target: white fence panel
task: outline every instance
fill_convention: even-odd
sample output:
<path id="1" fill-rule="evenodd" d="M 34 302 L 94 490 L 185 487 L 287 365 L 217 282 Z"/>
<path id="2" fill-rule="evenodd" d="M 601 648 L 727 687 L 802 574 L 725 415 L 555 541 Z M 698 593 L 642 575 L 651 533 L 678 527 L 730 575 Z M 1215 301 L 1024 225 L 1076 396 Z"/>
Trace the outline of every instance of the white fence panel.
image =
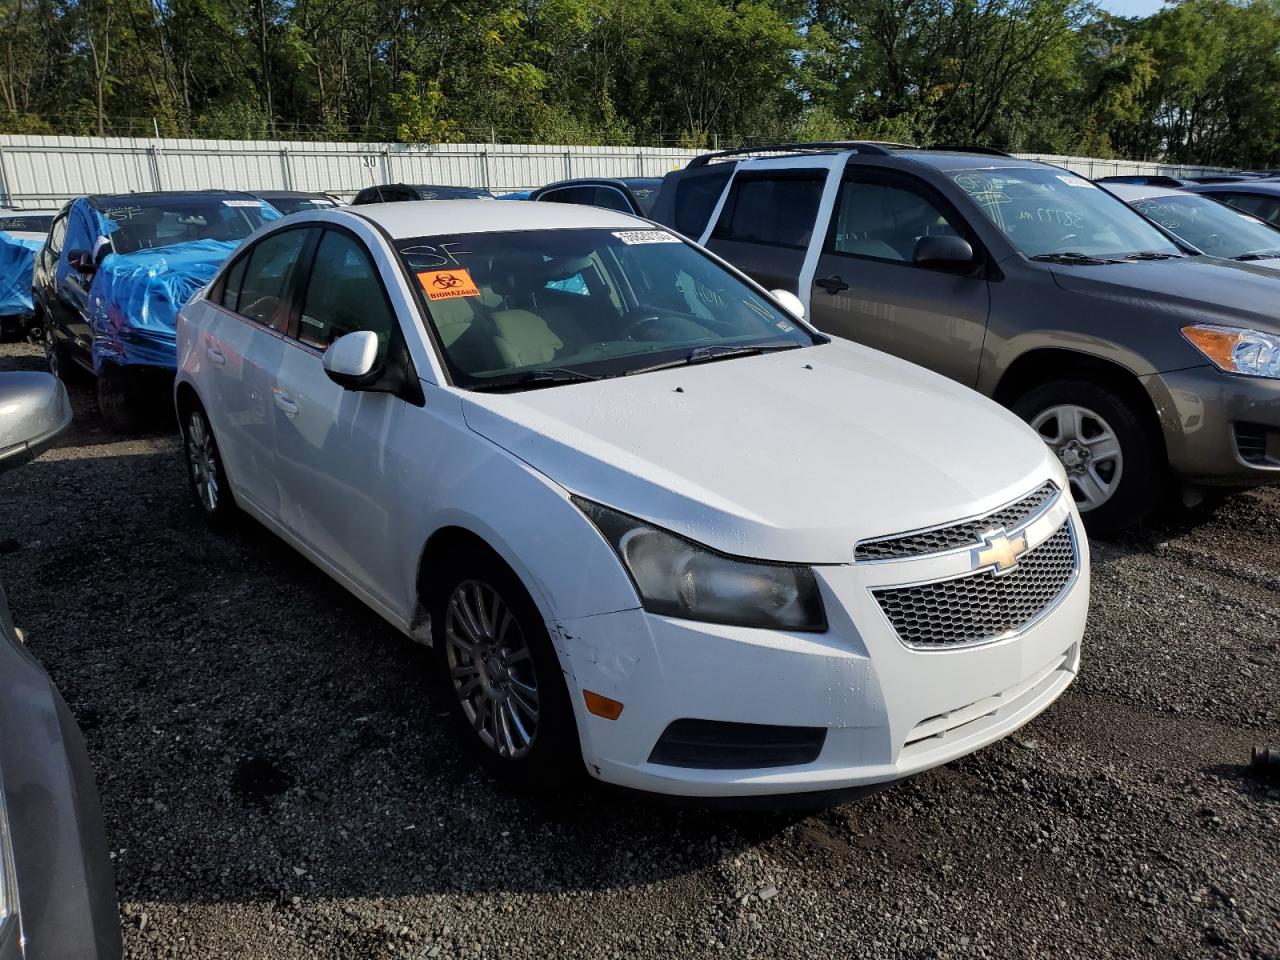
<path id="1" fill-rule="evenodd" d="M 686 163 L 699 152 L 681 149 L 604 146 L 477 144 L 412 145 L 380 143 L 251 141 L 33 136 L 0 135 L 0 204 L 30 207 L 57 205 L 80 194 L 220 188 L 249 190 L 288 189 L 331 192 L 348 197 L 369 184 L 398 182 L 475 186 L 497 191 L 527 190 L 561 179 L 585 176 L 659 176 Z M 1091 178 L 1116 174 L 1193 175 L 1215 169 L 1144 162 L 1032 154 L 1019 155 L 1058 164 Z"/>

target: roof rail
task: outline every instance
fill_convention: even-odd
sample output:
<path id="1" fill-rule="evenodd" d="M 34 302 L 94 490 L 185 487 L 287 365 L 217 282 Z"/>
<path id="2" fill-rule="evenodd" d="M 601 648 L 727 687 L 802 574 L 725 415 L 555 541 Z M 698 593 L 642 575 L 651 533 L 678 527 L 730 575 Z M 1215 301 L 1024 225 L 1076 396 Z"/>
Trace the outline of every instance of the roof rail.
<path id="1" fill-rule="evenodd" d="M 944 143 L 930 146 L 926 149 L 941 151 L 974 153 L 979 154 L 1006 157 L 1013 157 L 1014 155 L 1005 151 L 991 147 L 952 143 Z"/>
<path id="2" fill-rule="evenodd" d="M 799 153 L 815 151 L 848 150 L 855 152 L 883 155 L 887 155 L 891 149 L 912 149 L 912 145 L 890 142 L 851 140 L 847 141 L 820 141 L 797 143 L 782 143 L 740 148 L 703 154 L 690 161 L 687 167 L 691 168 L 707 165 L 711 160 L 759 153 Z"/>

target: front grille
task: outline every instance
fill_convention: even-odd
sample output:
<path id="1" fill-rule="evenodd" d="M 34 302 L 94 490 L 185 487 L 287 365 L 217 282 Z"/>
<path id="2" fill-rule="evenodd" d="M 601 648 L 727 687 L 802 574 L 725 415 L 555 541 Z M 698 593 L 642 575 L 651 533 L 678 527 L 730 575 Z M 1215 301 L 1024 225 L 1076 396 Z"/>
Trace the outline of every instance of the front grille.
<path id="1" fill-rule="evenodd" d="M 984 642 L 1021 629 L 1052 607 L 1073 580 L 1077 564 L 1075 547 L 1068 521 L 1039 546 L 1024 554 L 1016 568 L 1000 576 L 989 570 L 952 579 L 912 586 L 876 589 L 872 592 L 903 643 L 923 649 L 941 649 Z"/>
<path id="2" fill-rule="evenodd" d="M 869 561 L 920 556 L 980 543 L 984 534 L 996 529 L 1014 530 L 1041 510 L 1059 492 L 1051 482 L 1047 482 L 1024 498 L 981 517 L 933 529 L 860 542 L 855 548 L 854 561 Z"/>
<path id="3" fill-rule="evenodd" d="M 728 722 L 687 718 L 674 721 L 667 727 L 649 756 L 649 763 L 686 768 L 709 769 L 748 769 L 797 765 L 813 762 L 820 754 L 826 735 L 825 728 L 797 727 Z"/>

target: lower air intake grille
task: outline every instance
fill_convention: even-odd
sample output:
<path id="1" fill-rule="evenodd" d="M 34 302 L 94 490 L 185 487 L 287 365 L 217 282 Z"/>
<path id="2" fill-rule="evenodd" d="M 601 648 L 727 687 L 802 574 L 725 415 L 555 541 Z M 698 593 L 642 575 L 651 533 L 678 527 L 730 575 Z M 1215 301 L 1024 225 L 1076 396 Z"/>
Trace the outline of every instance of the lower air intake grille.
<path id="1" fill-rule="evenodd" d="M 1265 427 L 1255 424 L 1237 422 L 1234 426 L 1237 447 L 1241 459 L 1248 463 L 1261 464 L 1266 464 L 1268 460 L 1267 451 L 1267 431 Z"/>
<path id="2" fill-rule="evenodd" d="M 826 728 L 779 726 L 692 719 L 680 719 L 669 724 L 649 756 L 649 763 L 686 768 L 711 769 L 746 769 L 807 764 L 818 758 L 825 740 Z"/>
<path id="3" fill-rule="evenodd" d="M 1053 606 L 1074 578 L 1077 565 L 1076 552 L 1069 521 L 1040 545 L 1023 555 L 1017 568 L 999 576 L 990 571 L 920 585 L 878 589 L 872 591 L 903 644 L 924 649 L 942 649 L 988 641 L 1024 627 Z"/>

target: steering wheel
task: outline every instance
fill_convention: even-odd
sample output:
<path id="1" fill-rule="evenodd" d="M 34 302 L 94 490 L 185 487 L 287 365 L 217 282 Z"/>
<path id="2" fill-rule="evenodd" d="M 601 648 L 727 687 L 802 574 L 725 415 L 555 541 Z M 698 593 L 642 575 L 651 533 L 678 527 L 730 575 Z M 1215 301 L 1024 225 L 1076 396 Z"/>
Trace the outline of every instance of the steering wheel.
<path id="1" fill-rule="evenodd" d="M 668 318 L 647 308 L 635 308 L 626 315 L 626 324 L 621 332 L 622 338 L 628 340 L 651 339 L 637 334 L 654 324 L 662 322 Z"/>
<path id="2" fill-rule="evenodd" d="M 1079 239 L 1079 235 L 1075 233 L 1069 233 L 1057 239 L 1054 243 L 1054 249 L 1058 250 L 1062 249 L 1064 245 L 1070 241 Z"/>

